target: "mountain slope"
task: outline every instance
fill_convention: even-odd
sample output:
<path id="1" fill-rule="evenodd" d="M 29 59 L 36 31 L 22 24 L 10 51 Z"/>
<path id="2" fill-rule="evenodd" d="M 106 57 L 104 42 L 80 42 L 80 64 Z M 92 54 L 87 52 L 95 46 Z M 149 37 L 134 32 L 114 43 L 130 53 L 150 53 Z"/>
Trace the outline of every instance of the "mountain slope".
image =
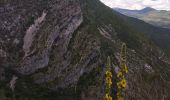
<path id="1" fill-rule="evenodd" d="M 123 15 L 117 14 L 122 18 L 130 25 L 135 29 L 140 31 L 141 32 L 146 33 L 144 34 L 151 38 L 156 44 L 157 45 L 162 48 L 164 52 L 166 52 L 167 55 L 170 56 L 170 37 L 169 32 L 170 34 L 170 29 L 159 28 L 148 24 L 142 21 L 135 18 L 129 17 Z"/>
<path id="2" fill-rule="evenodd" d="M 1 93 L 0 97 L 11 99 L 15 94 L 16 99 L 27 100 L 27 99 L 36 100 L 69 100 L 89 100 L 93 99 L 98 100 L 103 100 L 104 90 L 103 91 L 104 83 L 104 72 L 106 68 L 103 64 L 105 64 L 107 56 L 111 56 L 113 65 L 112 69 L 114 73 L 115 66 L 119 66 L 120 60 L 119 56 L 120 52 L 121 44 L 125 42 L 128 47 L 127 53 L 129 72 L 127 76 L 128 86 L 126 100 L 154 100 L 167 99 L 169 91 L 168 81 L 169 75 L 168 71 L 170 65 L 158 58 L 162 55 L 162 51 L 150 40 L 148 36 L 139 30 L 137 30 L 130 24 L 118 13 L 107 7 L 98 0 L 72 0 L 53 0 L 49 1 L 39 0 L 35 2 L 35 0 L 25 0 L 18 5 L 17 0 L 12 2 L 5 0 L 3 8 L 9 10 L 6 14 L 4 9 L 2 10 L 1 23 L 7 26 L 1 26 L 1 32 L 3 33 L 0 38 L 3 40 L 1 50 L 7 54 L 5 55 L 1 55 L 1 69 L 4 77 L 1 81 L 0 87 Z M 13 76 L 19 77 L 17 78 L 15 87 L 15 91 L 12 91 L 7 84 L 16 77 Z M 15 24 L 12 19 L 14 19 L 19 15 L 24 15 L 29 12 L 30 15 L 22 17 Z M 18 45 L 12 45 L 10 44 L 17 43 L 17 41 L 13 42 L 16 38 L 20 41 Z M 19 34 L 14 38 L 9 36 L 11 34 Z M 14 23 L 13 25 L 4 23 Z M 15 11 L 11 8 L 16 7 Z M 8 36 L 3 37 L 4 33 Z M 10 5 L 11 9 L 7 9 Z M 38 29 L 32 28 L 36 26 Z M 28 40 L 32 40 L 31 44 Z M 158 93 L 158 97 L 154 95 Z M 43 4 L 45 6 L 38 6 Z M 13 46 L 9 47 L 9 45 Z M 14 28 L 7 28 L 12 27 Z M 34 30 L 36 31 L 29 31 Z"/>
<path id="3" fill-rule="evenodd" d="M 128 16 L 137 18 L 153 25 L 164 28 L 170 28 L 170 12 L 168 11 L 160 10 L 156 10 L 152 8 L 148 8 L 148 7 L 141 10 L 130 10 L 118 8 L 115 8 L 113 9 L 123 14 Z"/>

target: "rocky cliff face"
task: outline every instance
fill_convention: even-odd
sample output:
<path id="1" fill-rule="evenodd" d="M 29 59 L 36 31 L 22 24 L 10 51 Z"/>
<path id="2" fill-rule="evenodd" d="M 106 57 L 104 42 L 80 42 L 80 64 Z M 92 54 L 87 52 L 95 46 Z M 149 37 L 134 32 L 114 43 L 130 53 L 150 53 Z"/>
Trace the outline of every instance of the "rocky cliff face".
<path id="1" fill-rule="evenodd" d="M 15 1 L 11 2 L 5 1 L 4 7 L 1 9 L 1 13 L 3 13 L 3 15 L 1 15 L 1 24 L 2 24 L 1 28 L 7 39 L 1 42 L 5 46 L 4 42 L 9 44 L 5 45 L 13 45 L 14 47 L 20 51 L 16 52 L 18 53 L 22 52 L 21 59 L 19 59 L 21 62 L 17 69 L 19 73 L 26 74 L 30 74 L 41 68 L 43 68 L 47 66 L 49 61 L 49 54 L 51 50 L 51 47 L 54 45 L 61 44 L 57 46 L 63 45 L 60 48 L 62 52 L 63 53 L 59 52 L 59 54 L 63 55 L 67 49 L 68 48 L 66 48 L 72 36 L 72 34 L 75 30 L 81 23 L 83 20 L 80 7 L 78 2 L 76 1 L 42 1 L 41 0 L 37 1 L 31 0 L 33 1 L 22 1 L 20 5 L 15 4 L 14 5 Z M 16 46 L 20 45 L 24 48 L 18 47 Z M 5 39 L 5 36 L 0 38 Z M 30 22 L 26 21 L 28 20 L 32 20 Z M 19 38 L 16 36 L 19 36 L 23 38 Z M 17 51 L 11 50 L 15 52 Z M 9 54 L 8 52 L 9 56 L 12 56 Z M 26 29 L 21 29 L 24 28 Z"/>
<path id="2" fill-rule="evenodd" d="M 149 44 L 148 38 L 142 39 L 143 35 L 135 30 L 126 23 L 117 15 L 113 13 L 111 9 L 105 6 L 97 0 L 52 0 L 48 1 L 40 0 L 23 0 L 19 1 L 15 0 L 5 0 L 0 2 L 0 25 L 0 76 L 1 74 L 0 80 L 3 80 L 5 84 L 1 85 L 9 88 L 8 84 L 13 80 L 13 75 L 18 80 L 15 80 L 16 85 L 14 90 L 16 95 L 19 99 L 25 98 L 45 100 L 60 98 L 61 96 L 66 97 L 70 97 L 70 100 L 75 100 L 74 96 L 77 97 L 81 97 L 77 99 L 88 100 L 95 99 L 102 100 L 104 96 L 104 92 L 103 88 L 104 84 L 104 75 L 105 67 L 102 65 L 105 63 L 107 56 L 112 56 L 113 70 L 114 71 L 115 66 L 119 66 L 120 60 L 120 50 L 122 42 L 126 42 L 128 46 L 128 59 L 129 73 L 127 77 L 128 83 L 127 96 L 127 100 L 159 100 L 168 98 L 169 89 L 167 79 L 168 72 L 164 70 L 169 69 L 169 65 L 158 57 L 164 58 L 162 55 L 162 51 L 154 45 Z M 7 91 L 7 94 L 11 94 L 5 89 L 0 87 L 0 90 Z M 158 93 L 160 96 L 154 96 L 154 93 Z M 57 91 L 52 95 L 51 90 Z M 137 33 L 140 35 L 133 35 Z"/>
<path id="3" fill-rule="evenodd" d="M 48 83 L 54 82 L 53 85 L 48 86 L 53 89 L 60 87 L 65 87 L 71 84 L 76 84 L 80 76 L 84 73 L 91 70 L 95 67 L 98 66 L 96 62 L 92 65 L 88 65 L 91 61 L 91 59 L 98 59 L 99 57 L 98 42 L 94 39 L 90 39 L 90 35 L 86 35 L 86 33 L 78 33 L 79 36 L 71 40 L 73 36 L 74 31 L 80 26 L 83 21 L 83 17 L 79 0 L 60 0 L 46 1 L 40 0 L 36 1 L 32 0 L 33 1 L 20 1 L 19 5 L 16 1 L 3 1 L 0 9 L 3 14 L 0 19 L 1 25 L 1 53 L 1 58 L 5 59 L 2 63 L 2 69 L 6 67 L 12 67 L 13 70 L 22 75 L 29 75 L 33 78 L 36 83 Z M 8 61 L 9 66 L 6 66 Z M 82 49 L 79 52 L 78 49 Z"/>

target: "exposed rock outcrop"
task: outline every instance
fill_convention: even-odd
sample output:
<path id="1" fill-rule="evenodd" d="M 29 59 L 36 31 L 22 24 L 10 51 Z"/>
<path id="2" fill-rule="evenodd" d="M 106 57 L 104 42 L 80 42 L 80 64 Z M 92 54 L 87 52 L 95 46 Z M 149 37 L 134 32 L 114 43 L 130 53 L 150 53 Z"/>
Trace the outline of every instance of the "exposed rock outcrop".
<path id="1" fill-rule="evenodd" d="M 25 53 L 25 56 L 23 57 L 25 57 L 29 56 L 30 48 L 34 39 L 34 37 L 36 33 L 36 31 L 38 31 L 41 24 L 44 19 L 45 21 L 46 14 L 48 13 L 43 12 L 41 16 L 42 17 L 40 17 L 33 22 L 35 23 L 28 28 L 24 37 L 24 40 L 23 49 Z"/>
<path id="2" fill-rule="evenodd" d="M 17 69 L 19 73 L 26 74 L 30 74 L 38 70 L 47 66 L 48 66 L 49 58 L 49 54 L 51 50 L 51 48 L 54 43 L 62 45 L 62 47 L 60 47 L 61 52 L 59 52 L 57 53 L 61 56 L 60 57 L 64 54 L 67 49 L 67 47 L 73 32 L 77 29 L 82 22 L 83 21 L 81 11 L 81 9 L 78 2 L 73 1 L 61 1 L 59 2 L 61 3 L 57 2 L 54 8 L 48 13 L 43 12 L 42 16 L 35 20 L 35 22 L 33 26 L 32 24 L 26 32 L 26 34 L 24 38 L 24 43 L 23 48 L 25 52 L 25 56 L 22 62 L 21 66 L 22 67 Z M 51 20 L 45 20 L 46 15 L 47 17 L 46 19 L 50 18 L 48 16 L 49 15 L 53 16 L 53 13 L 57 13 L 55 20 L 56 21 L 51 22 L 51 23 L 46 23 Z M 36 34 L 40 39 L 44 37 L 43 44 L 42 46 L 41 43 L 42 42 L 36 41 L 40 43 L 34 44 L 32 43 L 37 39 L 35 38 L 34 38 Z M 64 11 L 59 10 L 58 6 L 60 5 L 63 5 L 61 9 Z M 49 27 L 43 28 L 45 29 L 40 28 L 40 26 L 47 26 Z M 42 47 L 38 48 L 37 49 L 38 46 L 37 45 L 41 45 Z M 52 25 L 55 24 L 54 26 L 50 27 L 50 24 Z M 47 30 L 51 30 L 49 32 L 45 31 Z M 32 47 L 32 49 L 30 52 L 30 48 Z M 30 56 L 29 57 L 30 54 L 35 54 Z M 44 23 L 42 23 L 43 19 L 44 21 Z M 33 45 L 35 45 L 37 46 L 33 47 Z M 59 39 L 60 37 L 60 40 L 56 40 Z M 27 53 L 32 52 L 29 54 Z"/>

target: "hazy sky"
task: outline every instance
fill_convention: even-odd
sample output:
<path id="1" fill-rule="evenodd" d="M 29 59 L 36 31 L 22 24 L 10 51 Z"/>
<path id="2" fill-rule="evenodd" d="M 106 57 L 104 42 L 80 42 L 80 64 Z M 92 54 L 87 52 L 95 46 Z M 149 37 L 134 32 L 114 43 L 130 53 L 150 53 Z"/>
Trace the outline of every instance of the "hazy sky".
<path id="1" fill-rule="evenodd" d="M 141 9 L 145 7 L 150 7 L 160 10 L 170 10 L 170 0 L 100 0 L 103 2 L 108 6 L 113 7 L 111 8 L 116 7 L 130 9 Z"/>

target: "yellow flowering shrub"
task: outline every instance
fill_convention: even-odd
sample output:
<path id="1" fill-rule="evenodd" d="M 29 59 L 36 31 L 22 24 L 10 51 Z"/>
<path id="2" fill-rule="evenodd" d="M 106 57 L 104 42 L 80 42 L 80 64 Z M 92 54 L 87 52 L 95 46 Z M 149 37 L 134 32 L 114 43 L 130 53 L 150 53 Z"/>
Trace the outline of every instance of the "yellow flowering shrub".
<path id="1" fill-rule="evenodd" d="M 112 77 L 112 74 L 108 69 L 106 72 L 106 76 L 109 77 L 113 78 Z"/>
<path id="2" fill-rule="evenodd" d="M 106 93 L 105 98 L 105 100 L 112 100 L 112 97 L 108 95 L 110 94 Z"/>
<path id="3" fill-rule="evenodd" d="M 117 95 L 117 100 L 123 100 L 123 94 L 120 92 L 118 92 Z"/>
<path id="4" fill-rule="evenodd" d="M 124 98 L 124 94 L 125 94 L 124 92 L 127 86 L 127 82 L 125 78 L 125 76 L 128 72 L 128 68 L 126 64 L 126 46 L 127 45 L 123 44 L 121 52 L 121 60 L 120 64 L 121 66 L 119 72 L 117 74 L 117 78 L 118 80 L 116 85 L 118 90 L 117 91 L 117 95 L 116 93 L 117 99 L 118 100 L 123 100 Z M 105 74 L 105 80 L 106 86 L 105 88 L 106 92 L 105 96 L 105 100 L 112 100 L 111 93 L 111 89 L 113 82 L 112 84 L 112 79 L 113 75 L 112 77 L 111 66 L 111 62 L 110 57 L 107 58 L 107 62 L 106 66 L 107 68 Z"/>
<path id="5" fill-rule="evenodd" d="M 107 67 L 106 65 L 107 69 L 105 73 L 105 81 L 106 85 L 105 90 L 106 88 L 105 100 L 112 100 L 112 97 L 110 95 L 110 91 L 112 84 L 112 77 L 111 66 L 110 57 L 108 57 L 107 61 L 107 65 L 106 63 Z"/>
<path id="6" fill-rule="evenodd" d="M 105 81 L 109 88 L 111 87 L 112 83 L 112 81 L 110 77 L 106 77 L 106 80 Z"/>
<path id="7" fill-rule="evenodd" d="M 121 96 L 117 96 L 117 100 L 123 100 L 123 97 Z"/>
<path id="8" fill-rule="evenodd" d="M 123 77 L 123 73 L 122 72 L 118 72 L 117 77 L 119 78 Z"/>
<path id="9" fill-rule="evenodd" d="M 122 80 L 117 83 L 118 90 L 119 89 L 125 89 L 127 84 L 125 79 Z"/>
<path id="10" fill-rule="evenodd" d="M 120 59 L 121 59 L 120 66 L 121 64 L 120 70 L 117 74 L 118 81 L 117 84 L 118 91 L 117 94 L 117 100 L 123 100 L 124 99 L 124 95 L 123 95 L 125 90 L 127 86 L 127 82 L 126 81 L 125 76 L 128 72 L 128 68 L 126 64 L 126 44 L 122 44 L 121 52 Z"/>

